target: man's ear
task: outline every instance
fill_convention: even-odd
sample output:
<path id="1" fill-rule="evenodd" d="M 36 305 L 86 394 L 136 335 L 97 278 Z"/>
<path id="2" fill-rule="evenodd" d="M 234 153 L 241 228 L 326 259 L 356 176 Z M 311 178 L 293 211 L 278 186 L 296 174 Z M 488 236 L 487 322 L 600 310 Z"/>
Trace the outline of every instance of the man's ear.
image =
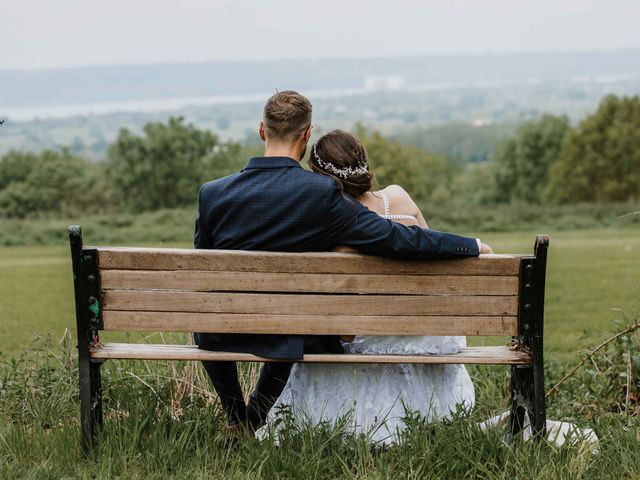
<path id="1" fill-rule="evenodd" d="M 306 144 L 309 140 L 310 140 L 312 127 L 311 125 L 305 130 L 304 135 L 304 140 Z"/>
<path id="2" fill-rule="evenodd" d="M 259 131 L 258 129 L 260 139 L 264 142 L 266 141 L 265 129 L 264 122 L 262 121 L 260 121 L 259 127 Z"/>

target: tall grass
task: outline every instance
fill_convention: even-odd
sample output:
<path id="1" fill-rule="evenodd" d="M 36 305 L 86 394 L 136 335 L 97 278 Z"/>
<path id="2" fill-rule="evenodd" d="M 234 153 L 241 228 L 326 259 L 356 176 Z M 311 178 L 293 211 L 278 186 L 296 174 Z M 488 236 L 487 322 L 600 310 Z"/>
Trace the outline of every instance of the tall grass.
<path id="1" fill-rule="evenodd" d="M 596 404 L 592 405 L 588 419 L 575 405 L 589 400 L 594 391 L 580 376 L 571 379 L 574 384 L 566 389 L 573 396 L 570 401 L 563 395 L 551 399 L 548 415 L 553 418 L 570 418 L 582 425 L 587 421 L 600 437 L 600 453 L 592 454 L 582 443 L 558 448 L 544 441 L 505 443 L 502 430 L 481 431 L 477 422 L 506 408 L 508 368 L 472 367 L 471 371 L 477 391 L 478 407 L 471 413 L 460 412 L 448 421 L 430 424 L 415 415 L 407 416 L 407 428 L 399 445 L 384 447 L 372 445 L 365 438 L 351 435 L 332 424 L 288 426 L 278 445 L 268 439 L 261 442 L 248 437 L 236 444 L 229 443 L 221 431 L 223 423 L 217 402 L 198 363 L 109 361 L 103 365 L 105 425 L 98 439 L 99 445 L 86 460 L 81 456 L 79 438 L 77 368 L 71 340 L 67 335 L 62 345 L 51 350 L 41 345 L 37 355 L 10 360 L 0 366 L 0 478 L 266 478 L 368 478 L 487 479 L 638 478 L 640 474 L 640 419 L 628 413 L 615 413 Z M 560 377 L 564 369 L 553 363 L 546 366 L 549 385 Z M 258 369 L 250 364 L 242 370 L 243 381 L 248 386 L 254 379 Z"/>

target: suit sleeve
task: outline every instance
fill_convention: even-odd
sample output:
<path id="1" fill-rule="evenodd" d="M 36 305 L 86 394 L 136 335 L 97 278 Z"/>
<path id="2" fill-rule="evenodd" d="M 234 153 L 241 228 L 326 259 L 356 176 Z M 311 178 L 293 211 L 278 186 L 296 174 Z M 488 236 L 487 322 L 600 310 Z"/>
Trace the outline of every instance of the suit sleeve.
<path id="1" fill-rule="evenodd" d="M 429 229 L 423 229 L 417 226 L 406 226 L 386 219 L 369 210 L 352 198 L 342 194 L 336 185 L 330 193 L 330 227 L 332 239 L 335 245 L 346 245 L 366 254 L 395 258 L 418 259 L 450 258 L 479 256 L 479 250 L 476 239 Z"/>
<path id="2" fill-rule="evenodd" d="M 206 223 L 206 215 L 203 214 L 202 209 L 203 208 L 202 195 L 203 188 L 201 187 L 198 194 L 198 209 L 196 213 L 195 223 L 194 242 L 194 248 L 199 249 L 211 248 L 209 240 L 209 236 L 207 234 L 208 229 Z"/>

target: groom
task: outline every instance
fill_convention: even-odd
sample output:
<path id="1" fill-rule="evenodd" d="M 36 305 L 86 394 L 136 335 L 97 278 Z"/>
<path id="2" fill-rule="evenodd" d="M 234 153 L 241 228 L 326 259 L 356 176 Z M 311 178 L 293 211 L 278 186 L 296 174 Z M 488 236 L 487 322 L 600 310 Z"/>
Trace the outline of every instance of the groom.
<path id="1" fill-rule="evenodd" d="M 383 218 L 342 193 L 333 179 L 304 169 L 299 164 L 305 153 L 311 134 L 312 107 L 307 98 L 293 91 L 282 91 L 270 97 L 264 108 L 263 118 L 259 125 L 259 135 L 265 146 L 264 156 L 252 158 L 241 172 L 204 184 L 199 190 L 199 207 L 195 225 L 194 248 L 281 251 L 296 252 L 329 251 L 338 245 L 346 245 L 366 254 L 395 258 L 424 259 L 476 256 L 480 253 L 491 253 L 491 249 L 477 239 L 402 225 Z M 256 429 L 264 420 L 267 413 L 284 388 L 292 365 L 291 361 L 302 358 L 304 353 L 328 353 L 343 352 L 337 336 L 230 334 L 199 333 L 194 335 L 199 348 L 218 351 L 244 352 L 284 361 L 264 364 L 257 384 L 246 406 L 239 383 L 235 362 L 207 361 L 203 362 L 228 418 L 228 430 Z"/>

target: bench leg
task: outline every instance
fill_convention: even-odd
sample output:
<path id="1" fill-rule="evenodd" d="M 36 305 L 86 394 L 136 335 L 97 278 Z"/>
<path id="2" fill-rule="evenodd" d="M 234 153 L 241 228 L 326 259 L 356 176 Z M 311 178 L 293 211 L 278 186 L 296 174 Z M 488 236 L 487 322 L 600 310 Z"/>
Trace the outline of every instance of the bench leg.
<path id="1" fill-rule="evenodd" d="M 90 347 L 98 341 L 98 331 L 102 329 L 100 288 L 99 284 L 100 280 L 97 261 L 98 251 L 94 249 L 84 249 L 81 230 L 79 226 L 70 226 L 69 232 L 74 283 L 76 320 L 78 340 L 78 355 L 80 410 L 81 440 L 82 451 L 86 456 L 94 444 L 97 429 L 102 426 L 102 398 L 100 368 L 102 362 L 92 362 L 90 356 Z"/>
<path id="2" fill-rule="evenodd" d="M 534 362 L 531 368 L 532 383 L 529 416 L 533 432 L 537 437 L 546 438 L 546 410 L 544 372 L 542 338 L 533 337 L 530 341 L 533 354 Z"/>
<path id="3" fill-rule="evenodd" d="M 525 412 L 528 416 L 533 436 L 538 439 L 546 437 L 546 413 L 543 352 L 544 312 L 544 298 L 547 252 L 549 241 L 548 236 L 541 235 L 536 238 L 534 250 L 535 256 L 522 259 L 520 270 L 520 288 L 521 296 L 519 308 L 518 336 L 513 337 L 518 347 L 526 349 L 531 352 L 533 362 L 528 366 L 512 366 L 511 391 L 511 414 L 509 432 L 511 439 L 524 428 Z"/>
<path id="4" fill-rule="evenodd" d="M 97 431 L 102 427 L 103 421 L 101 376 L 101 362 L 96 363 L 91 362 L 89 358 L 80 358 L 79 363 L 80 407 L 81 435 L 81 441 L 83 454 L 87 455 L 95 444 Z"/>
<path id="5" fill-rule="evenodd" d="M 524 427 L 525 419 L 525 412 L 528 416 L 530 426 L 531 424 L 532 433 L 535 438 L 546 438 L 546 412 L 544 382 L 544 369 L 541 356 L 536 354 L 535 339 L 532 343 L 534 362 L 532 366 L 513 366 L 511 378 L 511 410 L 509 426 L 509 438 L 512 439 L 520 433 Z"/>
<path id="6" fill-rule="evenodd" d="M 510 387 L 511 395 L 511 403 L 509 427 L 509 439 L 513 439 L 524 429 L 525 421 L 525 415 L 529 408 L 529 396 L 528 388 L 531 384 L 530 380 L 531 376 L 531 367 L 525 367 L 513 366 L 511 369 L 511 383 Z"/>

